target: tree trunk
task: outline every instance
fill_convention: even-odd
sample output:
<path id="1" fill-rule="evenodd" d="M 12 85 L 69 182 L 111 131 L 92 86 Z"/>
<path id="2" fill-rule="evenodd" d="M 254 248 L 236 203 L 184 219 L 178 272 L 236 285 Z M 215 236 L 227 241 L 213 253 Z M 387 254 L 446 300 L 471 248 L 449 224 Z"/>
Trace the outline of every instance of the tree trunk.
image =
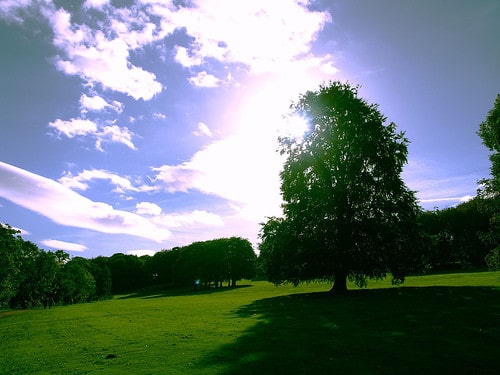
<path id="1" fill-rule="evenodd" d="M 336 272 L 335 275 L 334 284 L 330 292 L 336 294 L 342 294 L 347 292 L 347 274 L 343 272 Z"/>

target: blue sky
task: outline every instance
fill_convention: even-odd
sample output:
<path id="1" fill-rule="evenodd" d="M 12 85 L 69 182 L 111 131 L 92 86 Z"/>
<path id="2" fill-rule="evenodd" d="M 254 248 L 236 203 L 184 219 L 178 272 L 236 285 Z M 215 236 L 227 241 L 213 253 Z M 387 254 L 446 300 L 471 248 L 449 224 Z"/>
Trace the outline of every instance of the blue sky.
<path id="1" fill-rule="evenodd" d="M 249 1 L 221 0 L 164 1 L 156 0 L 105 1 L 2 0 L 0 10 L 0 221 L 21 229 L 23 237 L 46 249 L 62 249 L 85 258 L 122 252 L 144 254 L 213 238 L 243 236 L 256 245 L 259 225 L 268 216 L 280 214 L 279 171 L 283 161 L 276 152 L 278 135 L 300 133 L 304 126 L 300 119 L 286 117 L 290 103 L 302 93 L 334 78 L 363 86 L 359 93 L 370 102 L 378 103 L 383 114 L 406 134 L 412 144 L 404 178 L 426 209 L 450 207 L 475 195 L 478 180 L 489 175 L 488 153 L 476 132 L 500 90 L 500 3 L 496 0 L 467 1 L 463 0 L 423 1 L 377 0 L 307 1 L 303 0 Z"/>

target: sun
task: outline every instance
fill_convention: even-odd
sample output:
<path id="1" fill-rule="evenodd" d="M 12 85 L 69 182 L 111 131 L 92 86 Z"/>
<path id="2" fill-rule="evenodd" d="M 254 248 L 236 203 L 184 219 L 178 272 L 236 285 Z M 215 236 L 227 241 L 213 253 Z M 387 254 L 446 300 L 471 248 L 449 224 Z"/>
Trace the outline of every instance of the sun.
<path id="1" fill-rule="evenodd" d="M 310 125 L 308 120 L 302 116 L 294 114 L 283 117 L 285 118 L 283 120 L 282 126 L 279 130 L 279 137 L 285 137 L 297 139 L 301 139 L 310 129 Z"/>

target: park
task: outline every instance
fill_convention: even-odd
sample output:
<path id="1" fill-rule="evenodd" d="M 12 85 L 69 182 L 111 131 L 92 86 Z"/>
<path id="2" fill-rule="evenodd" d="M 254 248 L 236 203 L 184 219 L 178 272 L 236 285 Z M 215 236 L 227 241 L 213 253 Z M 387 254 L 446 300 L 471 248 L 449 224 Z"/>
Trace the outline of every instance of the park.
<path id="1" fill-rule="evenodd" d="M 500 190 L 497 153 L 492 154 L 492 178 L 483 180 L 477 198 L 443 211 L 423 211 L 400 175 L 407 160 L 407 138 L 373 106 L 358 96 L 357 88 L 337 81 L 302 95 L 293 110 L 315 124 L 303 139 L 281 138 L 281 154 L 287 156 L 281 175 L 284 214 L 262 223 L 258 257 L 248 240 L 238 237 L 215 239 L 160 251 L 153 256 L 115 255 L 95 258 L 71 257 L 63 251 L 47 252 L 21 237 L 15 228 L 0 224 L 0 306 L 1 372 L 12 374 L 124 374 L 258 374 L 314 374 L 337 373 L 370 374 L 404 373 L 411 374 L 498 374 L 500 295 L 498 220 Z M 478 133 L 491 151 L 497 151 L 499 96 Z"/>
<path id="2" fill-rule="evenodd" d="M 364 290 L 352 285 L 349 294 L 332 298 L 329 293 L 330 283 L 306 283 L 296 287 L 285 285 L 277 287 L 265 281 L 242 281 L 240 287 L 193 291 L 150 292 L 120 295 L 108 300 L 43 309 L 0 311 L 0 333 L 2 345 L 0 356 L 0 372 L 7 374 L 275 374 L 322 374 L 326 373 L 377 374 L 397 373 L 414 374 L 496 374 L 498 370 L 498 355 L 500 302 L 500 276 L 496 271 L 408 277 L 404 286 L 394 288 L 388 280 L 373 282 Z"/>

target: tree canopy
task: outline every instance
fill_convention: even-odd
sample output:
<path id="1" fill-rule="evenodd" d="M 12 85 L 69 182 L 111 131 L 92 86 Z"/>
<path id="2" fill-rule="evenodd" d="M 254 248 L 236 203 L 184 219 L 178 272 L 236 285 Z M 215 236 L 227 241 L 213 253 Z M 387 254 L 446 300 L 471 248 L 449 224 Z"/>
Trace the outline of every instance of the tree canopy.
<path id="1" fill-rule="evenodd" d="M 281 175 L 281 191 L 283 199 L 283 218 L 270 218 L 262 227 L 260 250 L 269 279 L 275 283 L 288 282 L 298 283 L 302 281 L 317 279 L 334 280 L 334 291 L 346 291 L 346 278 L 354 280 L 360 285 L 365 285 L 367 278 L 385 277 L 387 270 L 391 272 L 395 281 L 403 281 L 405 273 L 413 262 L 409 239 L 416 235 L 415 219 L 419 209 L 414 193 L 407 188 L 401 177 L 403 167 L 407 161 L 408 141 L 402 132 L 397 132 L 395 123 L 385 124 L 386 119 L 374 104 L 369 104 L 358 96 L 358 88 L 345 83 L 331 81 L 329 85 L 321 85 L 317 91 L 307 91 L 291 107 L 292 113 L 303 117 L 309 122 L 310 130 L 302 138 L 280 137 L 280 152 L 287 157 Z"/>
<path id="2" fill-rule="evenodd" d="M 495 269 L 500 269 L 500 93 L 496 99 L 492 108 L 488 113 L 485 121 L 480 124 L 478 134 L 482 139 L 484 144 L 491 152 L 489 158 L 491 162 L 490 170 L 491 174 L 490 178 L 481 180 L 483 188 L 479 190 L 479 195 L 486 199 L 487 204 L 483 205 L 483 209 L 490 215 L 490 228 L 482 234 L 483 239 L 492 249 L 491 253 L 486 257 L 486 261 L 490 268 Z"/>

